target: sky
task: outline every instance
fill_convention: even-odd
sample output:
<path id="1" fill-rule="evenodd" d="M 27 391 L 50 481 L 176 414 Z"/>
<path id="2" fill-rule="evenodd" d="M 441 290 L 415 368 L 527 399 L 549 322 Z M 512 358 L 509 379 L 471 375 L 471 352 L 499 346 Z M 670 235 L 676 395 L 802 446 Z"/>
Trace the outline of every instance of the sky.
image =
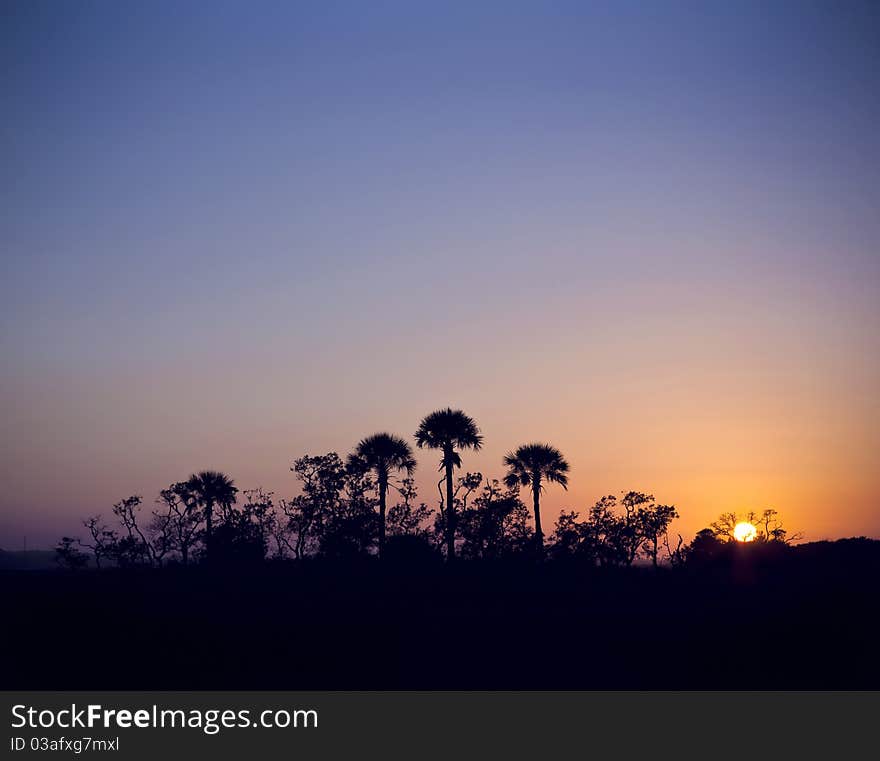
<path id="1" fill-rule="evenodd" d="M 287 498 L 297 492 L 290 462 L 305 453 L 348 452 L 361 437 L 383 429 L 411 438 L 423 414 L 451 404 L 474 416 L 486 437 L 483 452 L 464 456 L 464 469 L 500 478 L 504 452 L 535 439 L 559 446 L 571 464 L 569 491 L 553 488 L 545 496 L 545 528 L 563 508 L 584 510 L 600 496 L 637 488 L 678 507 L 685 540 L 725 511 L 779 509 L 786 526 L 812 540 L 880 532 L 880 8 L 857 2 L 193 2 L 58 2 L 13 0 L 0 9 L 0 322 L 2 439 L 0 461 L 0 548 L 45 547 L 134 492 L 150 503 L 160 489 L 198 469 L 224 469 L 243 488 L 261 486 Z M 421 498 L 436 503 L 437 453 L 418 452 Z"/>

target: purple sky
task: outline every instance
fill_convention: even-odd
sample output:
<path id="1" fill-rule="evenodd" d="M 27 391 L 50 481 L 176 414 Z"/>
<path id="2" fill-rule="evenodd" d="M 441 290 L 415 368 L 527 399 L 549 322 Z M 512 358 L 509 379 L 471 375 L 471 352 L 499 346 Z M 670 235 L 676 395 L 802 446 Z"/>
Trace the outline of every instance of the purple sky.
<path id="1" fill-rule="evenodd" d="M 2 320 L 0 547 L 45 546 L 132 492 L 146 496 L 200 468 L 223 468 L 243 487 L 263 486 L 289 497 L 295 490 L 289 461 L 303 453 L 347 452 L 361 436 L 385 429 L 411 437 L 422 415 L 440 406 L 460 406 L 477 419 L 487 439 L 484 453 L 465 458 L 465 469 L 500 477 L 502 453 L 528 440 L 549 440 L 572 464 L 570 492 L 547 494 L 548 527 L 561 507 L 584 508 L 602 494 L 640 488 L 680 507 L 682 532 L 693 534 L 723 511 L 775 507 L 809 538 L 880 533 L 880 67 L 880 11 L 875 3 L 694 2 L 642 3 L 4 2 L 0 24 Z M 419 453 L 424 499 L 435 500 L 435 454 Z"/>

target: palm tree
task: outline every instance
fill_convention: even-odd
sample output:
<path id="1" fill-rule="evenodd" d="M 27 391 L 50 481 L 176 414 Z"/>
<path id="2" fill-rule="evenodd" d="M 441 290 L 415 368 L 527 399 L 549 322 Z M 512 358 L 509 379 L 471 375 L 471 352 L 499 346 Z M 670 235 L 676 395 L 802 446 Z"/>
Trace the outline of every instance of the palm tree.
<path id="1" fill-rule="evenodd" d="M 381 558 L 384 549 L 386 529 L 386 495 L 391 473 L 403 470 L 411 478 L 416 465 L 410 445 L 403 438 L 387 433 L 378 433 L 363 439 L 358 444 L 354 453 L 349 456 L 349 465 L 353 467 L 362 467 L 376 474 L 378 488 L 380 517 L 379 536 L 379 553 Z"/>
<path id="2" fill-rule="evenodd" d="M 559 483 L 567 491 L 569 465 L 559 450 L 548 444 L 533 443 L 521 446 L 515 451 L 504 456 L 504 464 L 509 468 L 504 480 L 507 488 L 513 488 L 518 485 L 532 487 L 535 528 L 536 552 L 538 559 L 543 558 L 543 535 L 540 516 L 540 495 L 544 487 L 543 482 Z"/>
<path id="3" fill-rule="evenodd" d="M 461 467 L 461 459 L 457 449 L 467 449 L 480 450 L 483 439 L 474 420 L 462 411 L 449 408 L 435 411 L 423 418 L 415 435 L 418 448 L 429 448 L 442 450 L 440 470 L 445 469 L 446 491 L 446 539 L 448 560 L 454 559 L 454 543 L 456 520 L 454 504 L 453 475 L 454 468 Z"/>
<path id="4" fill-rule="evenodd" d="M 238 490 L 234 485 L 234 481 L 222 472 L 206 470 L 190 476 L 186 483 L 186 487 L 192 495 L 198 505 L 203 507 L 206 525 L 205 534 L 205 544 L 208 558 L 211 558 L 212 528 L 212 521 L 214 506 L 220 506 L 226 510 L 235 502 Z"/>

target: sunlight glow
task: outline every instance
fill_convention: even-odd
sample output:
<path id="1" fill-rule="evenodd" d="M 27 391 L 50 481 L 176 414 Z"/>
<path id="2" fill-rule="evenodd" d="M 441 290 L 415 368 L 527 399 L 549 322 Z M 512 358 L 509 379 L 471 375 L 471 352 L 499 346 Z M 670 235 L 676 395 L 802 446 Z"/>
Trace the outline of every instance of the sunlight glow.
<path id="1" fill-rule="evenodd" d="M 748 522 L 739 522 L 734 526 L 733 534 L 735 539 L 740 542 L 750 542 L 755 540 L 757 533 L 756 527 L 752 524 Z"/>

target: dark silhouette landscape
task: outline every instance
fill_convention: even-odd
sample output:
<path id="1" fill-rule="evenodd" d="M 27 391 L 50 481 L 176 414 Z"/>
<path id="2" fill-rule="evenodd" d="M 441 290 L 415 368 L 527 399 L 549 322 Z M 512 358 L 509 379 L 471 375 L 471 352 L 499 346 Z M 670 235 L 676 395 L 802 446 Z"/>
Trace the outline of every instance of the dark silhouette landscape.
<path id="1" fill-rule="evenodd" d="M 876 642 L 880 542 L 865 537 L 799 544 L 774 509 L 738 516 L 728 512 L 689 541 L 673 531 L 677 510 L 638 490 L 604 497 L 584 511 L 563 511 L 550 532 L 542 530 L 541 497 L 547 487 L 567 488 L 570 468 L 562 452 L 547 443 L 526 443 L 505 455 L 500 480 L 463 470 L 465 452 L 481 448 L 483 437 L 476 422 L 462 411 L 446 408 L 425 416 L 414 435 L 416 445 L 439 453 L 438 510 L 418 497 L 413 449 L 404 437 L 381 432 L 363 439 L 345 459 L 336 453 L 300 457 L 291 465 L 301 492 L 289 501 L 258 489 L 239 491 L 230 475 L 204 470 L 162 490 L 151 507 L 137 494 L 114 504 L 111 518 L 86 516 L 81 537 L 62 537 L 55 550 L 56 568 L 26 569 L 27 557 L 3 553 L 1 603 L 6 616 L 5 687 L 17 689 L 433 689 L 872 688 L 880 682 Z"/>

